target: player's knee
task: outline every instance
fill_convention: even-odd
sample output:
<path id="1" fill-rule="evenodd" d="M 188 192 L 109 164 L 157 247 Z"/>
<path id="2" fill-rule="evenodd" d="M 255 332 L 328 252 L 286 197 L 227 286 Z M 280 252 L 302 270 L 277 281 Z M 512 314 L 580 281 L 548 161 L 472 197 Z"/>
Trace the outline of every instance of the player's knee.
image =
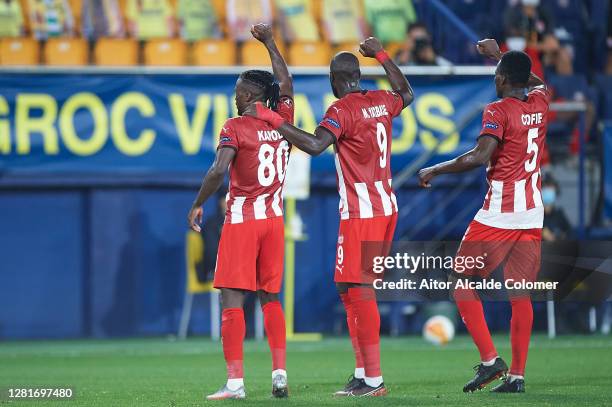
<path id="1" fill-rule="evenodd" d="M 244 293 L 240 290 L 221 288 L 221 303 L 223 309 L 234 308 L 242 308 L 244 300 Z"/>
<path id="2" fill-rule="evenodd" d="M 279 300 L 279 294 L 277 293 L 270 293 L 262 290 L 258 290 L 257 293 L 261 306 L 262 306 L 270 302 L 280 301 Z"/>

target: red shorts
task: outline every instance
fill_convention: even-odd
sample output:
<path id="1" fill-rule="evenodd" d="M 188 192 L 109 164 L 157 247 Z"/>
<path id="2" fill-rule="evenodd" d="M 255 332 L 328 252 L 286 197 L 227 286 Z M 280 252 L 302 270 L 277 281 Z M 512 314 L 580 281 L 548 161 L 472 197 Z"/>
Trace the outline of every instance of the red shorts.
<path id="1" fill-rule="evenodd" d="M 261 290 L 272 293 L 279 293 L 281 289 L 284 263 L 284 229 L 283 216 L 269 219 L 253 220 L 237 224 L 225 223 L 223 227 L 219 243 L 214 281 L 214 288 L 227 288 L 240 289 L 252 291 Z"/>
<path id="2" fill-rule="evenodd" d="M 359 283 L 368 284 L 378 277 L 372 273 L 372 259 L 376 256 L 386 256 L 389 252 L 397 221 L 397 212 L 394 215 L 363 219 L 358 218 L 342 220 L 340 222 L 337 246 L 334 282 L 339 283 Z"/>
<path id="3" fill-rule="evenodd" d="M 455 271 L 456 275 L 476 276 L 484 278 L 488 277 L 501 263 L 505 261 L 504 272 L 504 279 L 535 281 L 540 268 L 542 229 L 502 229 L 484 225 L 474 220 L 469 225 L 458 251 L 455 263 Z M 468 263 L 468 259 L 477 259 L 475 260 Z M 458 263 L 458 256 L 463 259 Z M 481 256 L 480 263 L 477 257 Z"/>

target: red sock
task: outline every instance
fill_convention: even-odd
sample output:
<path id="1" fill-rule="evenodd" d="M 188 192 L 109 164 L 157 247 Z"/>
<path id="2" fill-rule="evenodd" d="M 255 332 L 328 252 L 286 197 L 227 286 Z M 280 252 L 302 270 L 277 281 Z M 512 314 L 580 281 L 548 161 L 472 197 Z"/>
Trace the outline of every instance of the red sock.
<path id="1" fill-rule="evenodd" d="M 353 287 L 348 290 L 349 298 L 357 318 L 357 335 L 360 349 L 363 359 L 366 377 L 378 377 L 382 375 L 380 364 L 380 347 L 379 343 L 380 331 L 380 317 L 377 306 L 374 290 L 370 288 L 358 287 Z"/>
<path id="2" fill-rule="evenodd" d="M 533 310 L 530 298 L 511 299 L 512 312 L 511 329 L 512 361 L 509 374 L 524 376 L 525 369 L 530 339 L 533 319 Z"/>
<path id="3" fill-rule="evenodd" d="M 346 312 L 348 329 L 352 344 L 354 352 L 355 358 L 355 368 L 364 368 L 364 363 L 359 344 L 357 333 L 357 329 L 355 308 L 352 304 L 348 293 L 341 293 L 340 297 L 342 301 Z"/>
<path id="4" fill-rule="evenodd" d="M 243 378 L 243 343 L 246 331 L 244 312 L 242 308 L 228 308 L 223 310 L 222 315 L 221 333 L 223 350 L 227 368 L 228 379 Z"/>
<path id="5" fill-rule="evenodd" d="M 481 361 L 488 361 L 498 356 L 497 352 L 494 345 L 485 319 L 481 301 L 478 298 L 476 293 L 468 289 L 457 289 L 455 293 L 456 304 L 459 310 L 461 316 L 475 344 L 479 350 Z"/>
<path id="6" fill-rule="evenodd" d="M 282 369 L 286 371 L 286 332 L 285 321 L 282 307 L 280 301 L 276 301 L 272 302 L 269 302 L 262 306 L 262 309 L 264 317 L 264 325 L 272 357 L 272 370 Z"/>

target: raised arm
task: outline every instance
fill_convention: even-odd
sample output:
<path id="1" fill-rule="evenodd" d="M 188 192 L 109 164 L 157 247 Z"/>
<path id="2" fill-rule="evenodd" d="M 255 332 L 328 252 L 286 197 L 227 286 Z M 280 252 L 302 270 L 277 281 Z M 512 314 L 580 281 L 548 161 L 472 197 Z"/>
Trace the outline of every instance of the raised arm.
<path id="1" fill-rule="evenodd" d="M 414 99 L 413 91 L 406 77 L 392 59 L 387 55 L 378 39 L 374 37 L 369 37 L 360 44 L 360 53 L 366 57 L 375 58 L 380 62 L 384 69 L 392 89 L 396 92 L 401 95 L 404 103 L 404 107 L 407 107 Z"/>
<path id="2" fill-rule="evenodd" d="M 489 58 L 497 62 L 502 58 L 503 54 L 500 49 L 495 39 L 484 39 L 477 42 L 477 49 L 480 54 Z M 546 88 L 545 82 L 531 71 L 527 85 L 529 89 L 537 87 L 542 86 Z"/>
<path id="3" fill-rule="evenodd" d="M 496 138 L 485 135 L 479 138 L 476 147 L 462 155 L 454 159 L 434 165 L 430 167 L 422 169 L 418 172 L 419 182 L 420 186 L 426 188 L 431 187 L 430 181 L 436 176 L 449 173 L 458 173 L 468 171 L 487 164 L 498 145 L 498 142 Z"/>
<path id="4" fill-rule="evenodd" d="M 268 51 L 270 57 L 274 75 L 279 82 L 280 92 L 280 96 L 287 96 L 293 99 L 293 88 L 292 79 L 290 75 L 285 61 L 279 51 L 274 39 L 271 26 L 268 24 L 260 23 L 251 27 L 251 32 L 254 38 L 262 42 Z"/>
<path id="5" fill-rule="evenodd" d="M 188 214 L 188 222 L 191 229 L 197 232 L 201 231 L 201 226 L 203 211 L 201 205 L 219 189 L 223 181 L 229 165 L 234 159 L 236 152 L 233 148 L 227 147 L 221 147 L 217 152 L 215 160 L 207 172 L 204 178 L 199 191 Z"/>

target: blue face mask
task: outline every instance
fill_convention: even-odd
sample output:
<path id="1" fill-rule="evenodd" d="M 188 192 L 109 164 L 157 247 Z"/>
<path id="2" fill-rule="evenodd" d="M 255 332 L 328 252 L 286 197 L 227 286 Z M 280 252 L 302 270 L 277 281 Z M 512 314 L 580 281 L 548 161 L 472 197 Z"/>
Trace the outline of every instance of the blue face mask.
<path id="1" fill-rule="evenodd" d="M 542 189 L 542 198 L 543 204 L 547 206 L 552 204 L 555 202 L 556 198 L 556 190 L 553 188 L 547 187 Z"/>

